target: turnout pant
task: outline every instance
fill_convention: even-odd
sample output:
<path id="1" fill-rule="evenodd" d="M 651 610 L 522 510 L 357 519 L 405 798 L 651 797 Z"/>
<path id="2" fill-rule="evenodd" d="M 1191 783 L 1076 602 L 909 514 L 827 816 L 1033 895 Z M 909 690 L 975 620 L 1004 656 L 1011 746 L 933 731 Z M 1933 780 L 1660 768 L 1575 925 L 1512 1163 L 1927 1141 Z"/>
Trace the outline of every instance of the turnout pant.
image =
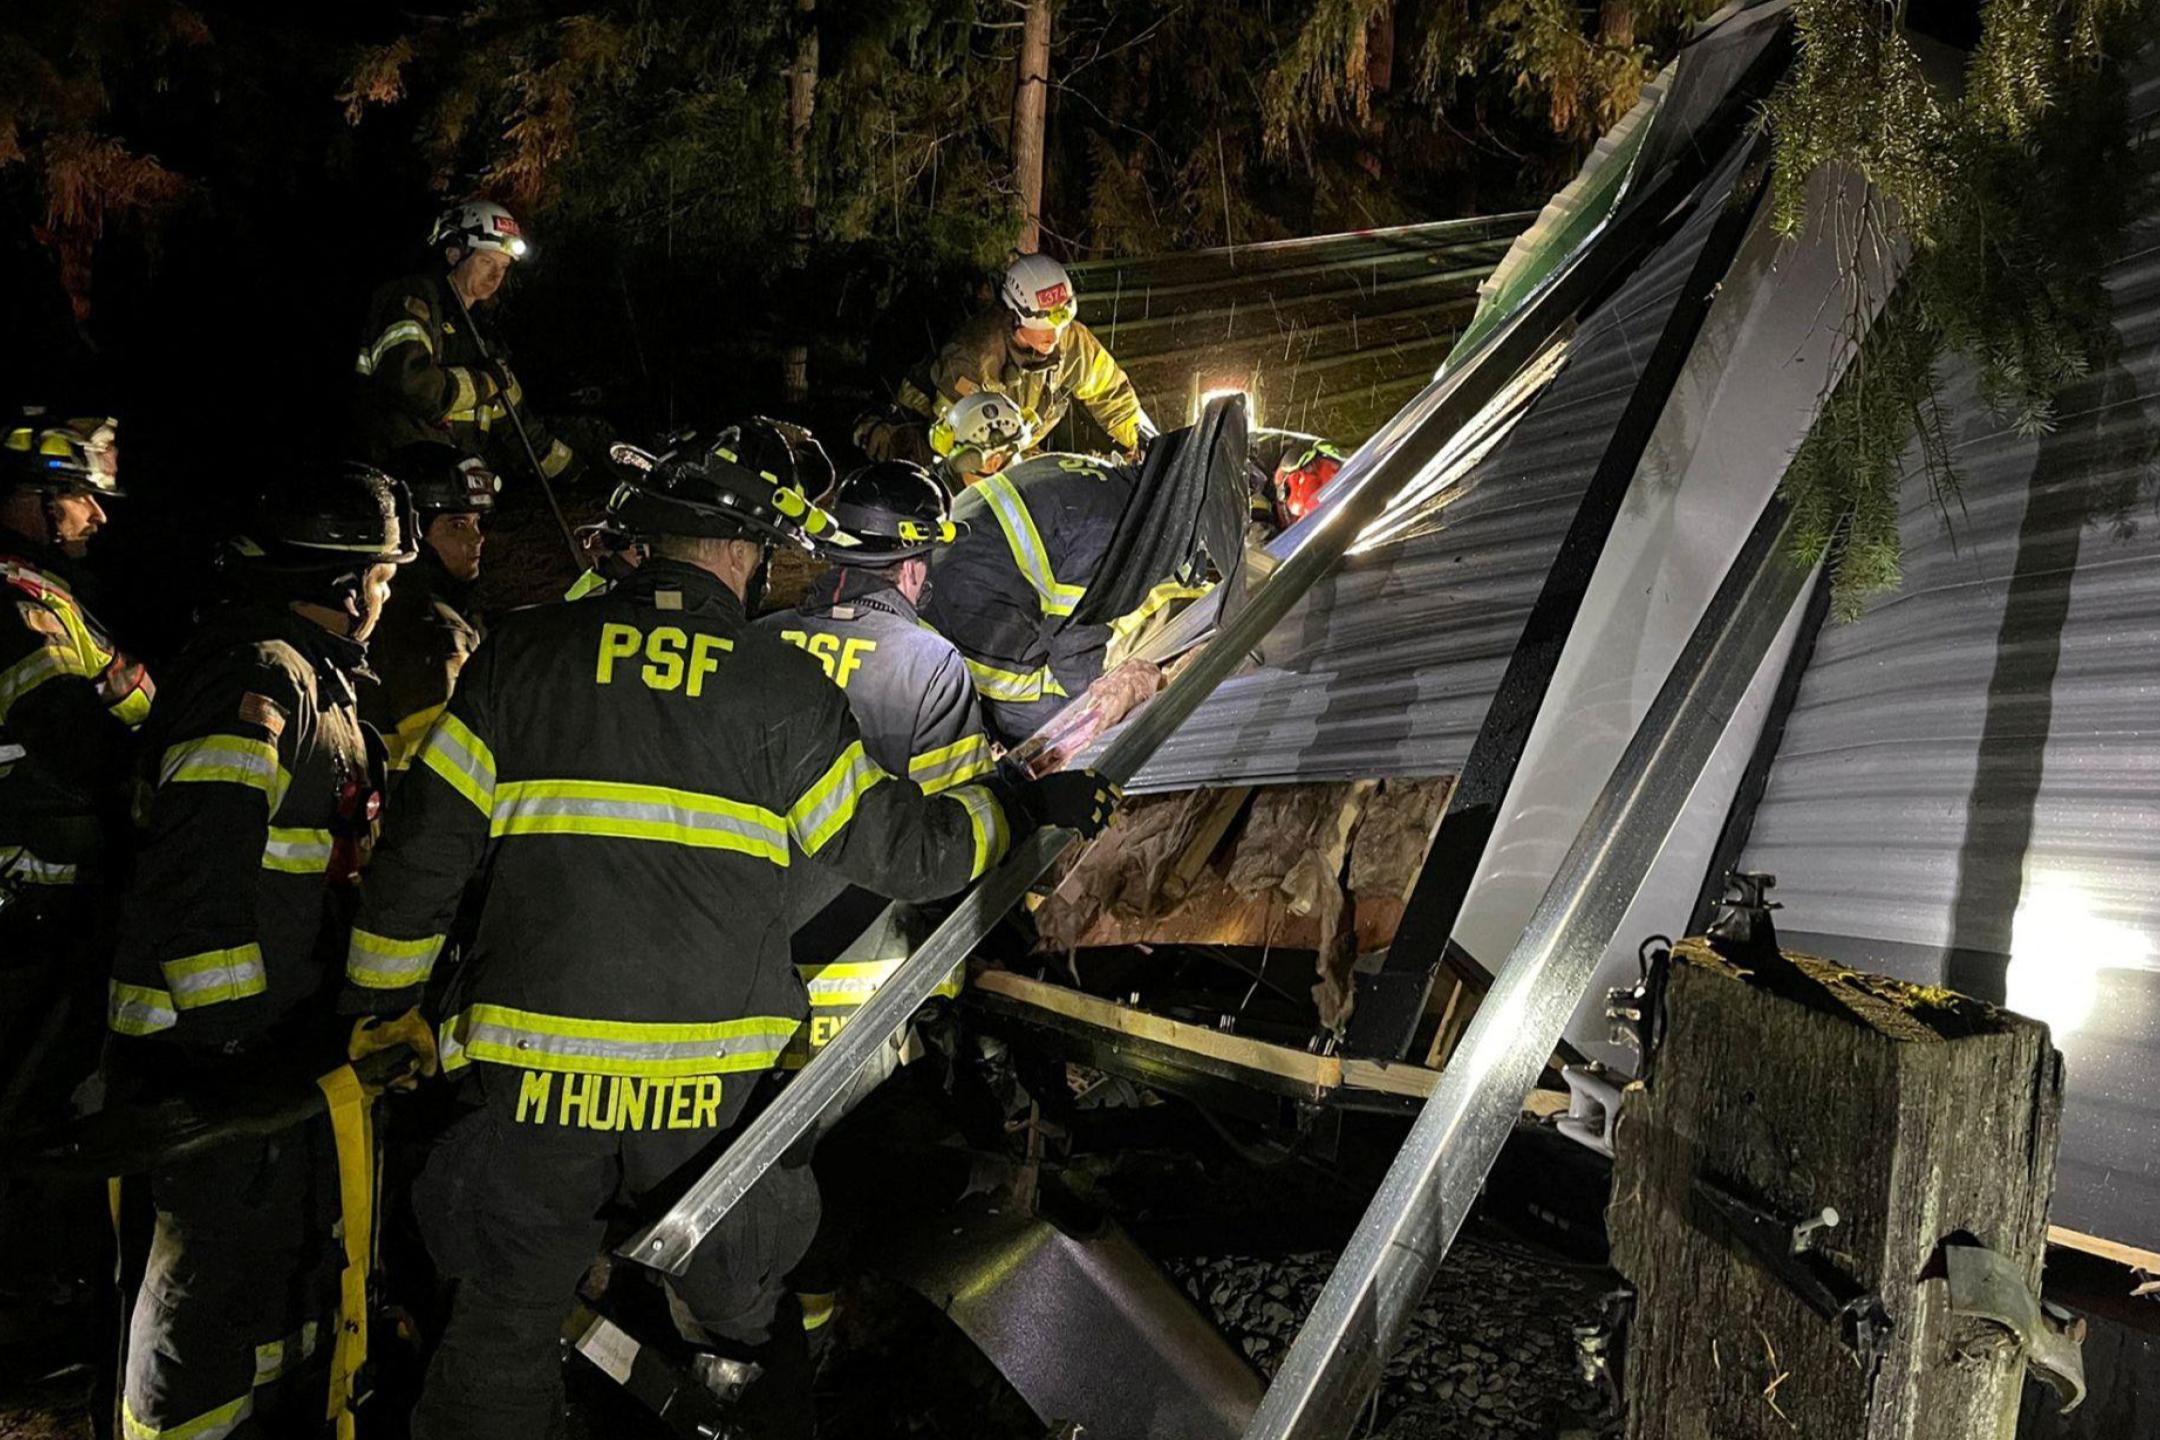
<path id="1" fill-rule="evenodd" d="M 431 1255 L 453 1290 L 447 1325 L 428 1372 L 412 1427 L 415 1440 L 549 1440 L 565 1433 L 559 1335 L 579 1282 L 605 1242 L 609 1216 L 624 1209 L 648 1216 L 673 1199 L 718 1154 L 761 1076 L 695 1076 L 653 1079 L 526 1070 L 476 1063 L 463 1080 L 468 1108 L 433 1149 L 414 1188 L 414 1205 Z M 677 1307 L 711 1334 L 748 1348 L 768 1341 L 787 1290 L 785 1278 L 809 1244 L 820 1215 L 814 1181 L 805 1167 L 775 1167 L 700 1248 L 688 1274 L 670 1281 Z"/>
<path id="2" fill-rule="evenodd" d="M 157 1171 L 149 1179 L 156 1217 L 150 1257 L 132 1312 L 123 1393 L 124 1440 L 218 1440 L 222 1437 L 314 1436 L 325 1433 L 328 1359 L 334 1334 L 343 1253 L 335 1234 L 339 1213 L 335 1154 L 327 1120 L 318 1118 L 268 1140 L 241 1140 Z"/>

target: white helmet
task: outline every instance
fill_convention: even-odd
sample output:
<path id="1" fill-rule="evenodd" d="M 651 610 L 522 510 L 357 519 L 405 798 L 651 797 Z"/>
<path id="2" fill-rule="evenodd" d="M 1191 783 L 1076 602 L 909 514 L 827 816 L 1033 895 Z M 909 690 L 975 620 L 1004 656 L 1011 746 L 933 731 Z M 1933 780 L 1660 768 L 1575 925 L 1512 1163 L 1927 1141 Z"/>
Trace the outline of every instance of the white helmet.
<path id="1" fill-rule="evenodd" d="M 1001 285 L 1001 297 L 1006 307 L 1021 321 L 1061 331 L 1077 317 L 1077 298 L 1070 275 L 1059 262 L 1040 254 L 1021 255 L 1008 269 Z"/>
<path id="2" fill-rule="evenodd" d="M 439 217 L 429 238 L 430 246 L 458 245 L 468 250 L 495 250 L 517 260 L 523 258 L 531 252 L 518 221 L 506 207 L 491 201 L 475 200 L 453 206 Z"/>
<path id="3" fill-rule="evenodd" d="M 930 427 L 929 438 L 933 451 L 945 458 L 971 449 L 989 455 L 1017 453 L 1030 439 L 1031 417 L 1016 401 L 998 392 L 980 389 L 959 399 Z"/>

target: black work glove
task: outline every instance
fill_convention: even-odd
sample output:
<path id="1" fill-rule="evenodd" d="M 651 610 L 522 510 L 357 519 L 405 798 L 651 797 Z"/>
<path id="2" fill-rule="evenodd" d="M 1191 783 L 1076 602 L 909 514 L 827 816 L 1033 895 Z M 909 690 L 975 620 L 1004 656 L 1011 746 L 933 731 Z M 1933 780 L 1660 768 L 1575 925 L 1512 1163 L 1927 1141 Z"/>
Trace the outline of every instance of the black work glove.
<path id="1" fill-rule="evenodd" d="M 1090 839 L 1103 832 L 1123 794 L 1122 789 L 1092 769 L 1061 771 L 1036 779 L 1017 779 L 1000 788 L 1014 824 L 1015 836 L 1043 825 L 1059 826 L 1076 832 L 1084 839 Z"/>

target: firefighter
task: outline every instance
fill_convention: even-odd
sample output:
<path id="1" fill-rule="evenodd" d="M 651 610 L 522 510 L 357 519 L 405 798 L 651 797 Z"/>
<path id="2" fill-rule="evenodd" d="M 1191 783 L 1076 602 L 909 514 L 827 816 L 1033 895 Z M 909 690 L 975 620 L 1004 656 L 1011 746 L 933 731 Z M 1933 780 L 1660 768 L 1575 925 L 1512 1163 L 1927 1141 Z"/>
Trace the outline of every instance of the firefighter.
<path id="1" fill-rule="evenodd" d="M 1016 401 L 996 392 L 981 390 L 954 403 L 929 429 L 929 444 L 937 459 L 938 471 L 954 494 L 1003 469 L 1030 446 L 1031 433 Z"/>
<path id="2" fill-rule="evenodd" d="M 393 781 L 409 766 L 414 751 L 448 699 L 460 670 L 483 635 L 472 605 L 485 543 L 483 522 L 495 506 L 500 480 L 482 461 L 436 445 L 415 445 L 400 453 L 391 469 L 409 488 L 421 525 L 418 561 L 400 576 L 369 644 L 369 664 L 379 683 L 362 688 L 360 714 L 383 735 Z"/>
<path id="3" fill-rule="evenodd" d="M 131 829 L 128 816 L 137 730 L 149 713 L 154 690 L 144 669 L 121 652 L 83 602 L 78 565 L 106 518 L 104 504 L 118 497 L 116 427 L 102 418 L 60 423 L 30 418 L 0 439 L 0 581 L 9 606 L 0 617 L 0 988 L 0 1114 L 29 1101 L 16 1082 L 40 1092 L 31 1109 L 48 1110 L 93 1068 L 102 997 L 105 896 Z"/>
<path id="4" fill-rule="evenodd" d="M 551 482 L 570 471 L 576 455 L 561 439 L 552 437 L 525 405 L 521 384 L 505 363 L 491 363 L 482 352 L 473 311 L 496 296 L 513 265 L 530 253 L 516 218 L 500 204 L 477 199 L 450 208 L 439 217 L 427 243 L 441 258 L 441 267 L 385 284 L 374 294 L 355 368 L 360 380 L 355 412 L 360 448 L 371 462 L 382 464 L 413 443 L 448 444 L 462 454 L 487 460 L 498 473 L 526 474 L 531 465 L 516 434 L 512 411 L 524 426 L 543 475 Z"/>
<path id="5" fill-rule="evenodd" d="M 1020 744 L 1101 676 L 1116 631 L 1168 597 L 1197 593 L 1205 556 L 1220 571 L 1238 564 L 1249 503 L 1243 467 L 1244 432 L 1209 423 L 1162 437 L 1151 445 L 1146 464 L 1130 465 L 1086 456 L 1043 454 L 987 476 L 959 497 L 953 513 L 968 531 L 932 557 L 933 588 L 923 615 L 961 651 L 984 701 L 989 734 L 1007 748 Z"/>
<path id="6" fill-rule="evenodd" d="M 174 664 L 147 737 L 155 793 L 123 913 L 109 1001 L 108 1093 L 123 1105 L 204 1084 L 251 1088 L 332 1070 L 341 1058 L 335 987 L 350 897 L 382 782 L 355 705 L 356 679 L 396 568 L 416 555 L 415 518 L 402 486 L 367 466 L 341 465 L 303 474 L 264 501 L 228 558 L 240 598 L 208 617 Z M 156 1170 L 148 1177 L 156 1232 L 132 1316 L 122 1396 L 127 1437 L 316 1433 L 321 1428 L 343 1253 L 336 1237 L 338 1186 L 329 1123 L 319 1119 L 265 1138 L 238 1139 Z"/>
<path id="7" fill-rule="evenodd" d="M 935 433 L 927 429 L 963 397 L 986 390 L 1003 394 L 1021 407 L 1033 442 L 1044 440 L 1077 401 L 1128 458 L 1156 433 L 1129 378 L 1078 315 L 1077 297 L 1069 272 L 1058 262 L 1044 255 L 1022 255 L 1007 269 L 1000 285 L 1000 305 L 968 320 L 928 364 L 901 383 L 894 408 L 864 417 L 857 430 L 857 441 L 872 458 L 931 459 L 923 450 Z"/>
<path id="8" fill-rule="evenodd" d="M 565 1429 L 557 1332 L 615 1205 L 639 1206 L 714 1155 L 801 1021 L 807 1006 L 786 947 L 786 920 L 814 865 L 885 892 L 921 899 L 951 892 L 999 860 L 1015 831 L 1039 819 L 1093 829 L 1114 798 L 1090 775 L 1059 776 L 1064 785 L 963 784 L 932 797 L 870 760 L 845 698 L 813 657 L 746 621 L 745 600 L 773 549 L 831 525 L 794 487 L 800 455 L 773 425 L 753 420 L 720 429 L 708 450 L 676 453 L 632 483 L 621 519 L 651 543 L 648 561 L 601 595 L 514 612 L 494 625 L 422 748 L 374 862 L 348 960 L 347 1008 L 403 1016 L 421 999 L 466 884 L 485 863 L 489 879 L 470 952 L 459 960 L 440 1022 L 442 1066 L 458 1076 L 461 1114 L 428 1158 L 413 1193 L 424 1236 L 455 1297 L 413 1421 L 416 1437 L 549 1437 Z M 816 1226 L 817 1199 L 806 1169 L 782 1167 L 737 1207 L 674 1290 L 703 1332 L 760 1352 L 783 1373 L 803 1344 L 800 1323 L 780 1323 L 785 1277 Z"/>
<path id="9" fill-rule="evenodd" d="M 925 469 L 907 461 L 876 462 L 850 474 L 835 493 L 831 514 L 847 542 L 819 547 L 834 567 L 814 578 L 798 606 L 762 618 L 758 626 L 814 656 L 845 694 L 870 759 L 891 775 L 905 774 L 931 796 L 979 780 L 994 769 L 994 754 L 985 733 L 975 687 L 958 649 L 921 619 L 917 609 L 928 588 L 931 553 L 959 539 L 944 489 Z M 886 906 L 881 898 L 832 877 L 808 878 L 794 930 L 793 952 L 809 994 L 811 1015 L 787 1061 L 796 1066 L 828 1041 L 907 952 L 905 942 L 860 959 L 847 953 Z"/>

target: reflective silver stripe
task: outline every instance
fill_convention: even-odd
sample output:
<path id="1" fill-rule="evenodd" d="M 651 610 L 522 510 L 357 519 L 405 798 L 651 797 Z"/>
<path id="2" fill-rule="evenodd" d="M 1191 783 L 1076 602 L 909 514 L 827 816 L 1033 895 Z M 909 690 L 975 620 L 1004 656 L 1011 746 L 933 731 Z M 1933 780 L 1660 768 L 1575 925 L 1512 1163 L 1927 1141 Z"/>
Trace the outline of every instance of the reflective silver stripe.
<path id="1" fill-rule="evenodd" d="M 993 764 L 989 743 L 985 736 L 976 734 L 911 758 L 908 769 L 909 777 L 928 794 L 935 794 L 989 771 Z"/>
<path id="2" fill-rule="evenodd" d="M 477 1003 L 442 1027 L 443 1066 L 452 1070 L 477 1060 L 536 1069 L 641 1076 L 680 1076 L 768 1069 L 775 1065 L 800 1020 L 768 1016 L 707 1023 L 656 1023 L 596 1020 L 548 1015 Z"/>
<path id="3" fill-rule="evenodd" d="M 273 812 L 281 802 L 290 778 L 279 762 L 276 747 L 269 742 L 248 737 L 219 734 L 202 737 L 174 745 L 163 752 L 158 785 L 181 783 L 235 783 L 260 790 L 268 799 Z"/>
<path id="4" fill-rule="evenodd" d="M 307 875 L 322 874 L 327 870 L 334 851 L 334 838 L 329 830 L 270 826 L 262 862 L 263 868 L 281 872 Z"/>
<path id="5" fill-rule="evenodd" d="M 349 934 L 346 977 L 354 984 L 375 989 L 398 989 L 425 983 L 446 942 L 446 936 L 434 935 L 408 940 L 393 939 L 355 926 Z"/>
<path id="6" fill-rule="evenodd" d="M 263 993 L 268 984 L 263 959 L 258 945 L 251 943 L 242 946 L 195 954 L 159 963 L 175 1006 L 183 1010 L 232 1001 Z"/>
<path id="7" fill-rule="evenodd" d="M 1059 583 L 1055 576 L 1050 559 L 1032 517 L 1015 486 L 1007 476 L 998 473 L 979 482 L 975 488 L 983 495 L 1007 540 L 1008 546 L 1023 576 L 1037 592 L 1043 614 L 1051 616 L 1070 616 L 1085 592 L 1082 587 Z"/>
<path id="8" fill-rule="evenodd" d="M 115 980 L 109 983 L 108 1026 L 116 1034 L 138 1036 L 152 1034 L 176 1026 L 178 1017 L 169 993 L 163 989 L 129 984 Z"/>
<path id="9" fill-rule="evenodd" d="M 24 847 L 0 847 L 0 880 L 24 884 L 59 886 L 74 884 L 80 869 L 76 864 L 43 861 Z"/>
<path id="10" fill-rule="evenodd" d="M 788 828 L 807 854 L 814 855 L 852 819 L 860 796 L 890 777 L 868 757 L 860 740 L 851 744 L 816 783 L 789 809 Z"/>
<path id="11" fill-rule="evenodd" d="M 719 796 L 655 786 L 576 780 L 508 781 L 498 789 L 489 827 L 494 836 L 553 834 L 656 841 L 700 848 L 729 850 L 758 856 L 783 866 L 788 863 L 786 823 L 770 810 Z"/>
<path id="12" fill-rule="evenodd" d="M 891 960 L 808 964 L 797 967 L 813 1008 L 857 1007 L 866 1002 L 907 957 L 902 956 Z M 931 993 L 945 997 L 959 994 L 962 963 Z"/>
<path id="13" fill-rule="evenodd" d="M 408 319 L 396 322 L 386 328 L 369 349 L 361 352 L 356 363 L 356 371 L 363 376 L 371 376 L 389 351 L 402 344 L 416 342 L 433 354 L 426 330 L 416 321 Z"/>
<path id="14" fill-rule="evenodd" d="M 486 814 L 493 808 L 497 769 L 490 746 L 457 715 L 445 709 L 431 729 L 421 750 L 420 762 L 434 772 Z"/>
<path id="15" fill-rule="evenodd" d="M 71 675 L 88 676 L 89 672 L 71 665 L 57 647 L 43 646 L 0 673 L 0 718 L 4 718 L 14 704 L 36 687 L 50 680 Z"/>
<path id="16" fill-rule="evenodd" d="M 1009 827 L 1001 805 L 986 787 L 979 785 L 966 785 L 946 791 L 940 798 L 961 802 L 968 814 L 974 839 L 974 854 L 970 880 L 979 877 L 1003 859 L 1010 843 Z"/>

